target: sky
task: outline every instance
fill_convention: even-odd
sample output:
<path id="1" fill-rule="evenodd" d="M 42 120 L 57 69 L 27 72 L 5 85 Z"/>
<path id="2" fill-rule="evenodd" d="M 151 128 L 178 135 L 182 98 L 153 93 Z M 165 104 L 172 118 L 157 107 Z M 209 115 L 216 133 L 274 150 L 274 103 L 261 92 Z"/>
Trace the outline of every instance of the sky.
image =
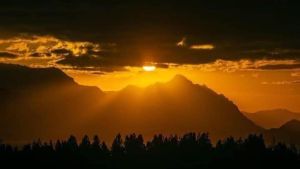
<path id="1" fill-rule="evenodd" d="M 26 65 L 32 67 L 56 67 L 61 69 L 76 80 L 79 84 L 97 86 L 103 91 L 119 90 L 129 85 L 147 86 L 158 81 L 167 81 L 177 74 L 182 74 L 195 83 L 203 84 L 226 96 L 235 102 L 241 110 L 252 112 L 264 109 L 284 108 L 294 111 L 300 112 L 300 22 L 299 2 L 290 0 L 223 0 L 181 0 L 177 1 L 165 0 L 154 0 L 150 1 L 132 0 L 2 0 L 0 6 L 0 62 Z M 146 71 L 142 68 L 147 65 L 157 67 L 154 71 Z"/>

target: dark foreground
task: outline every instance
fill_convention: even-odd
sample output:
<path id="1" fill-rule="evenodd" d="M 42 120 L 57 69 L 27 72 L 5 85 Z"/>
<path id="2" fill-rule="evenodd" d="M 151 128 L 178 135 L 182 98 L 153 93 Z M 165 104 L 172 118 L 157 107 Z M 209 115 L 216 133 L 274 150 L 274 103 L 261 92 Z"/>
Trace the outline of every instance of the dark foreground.
<path id="1" fill-rule="evenodd" d="M 153 139 L 145 144 L 142 136 L 133 134 L 125 137 L 124 142 L 120 135 L 117 135 L 110 148 L 96 136 L 90 141 L 87 135 L 78 143 L 75 137 L 71 136 L 68 140 L 45 143 L 38 141 L 18 149 L 8 145 L 0 144 L 0 167 L 17 167 L 64 168 L 126 168 L 237 168 L 270 167 L 295 168 L 300 166 L 300 156 L 299 152 L 295 146 L 278 143 L 267 147 L 262 136 L 250 135 L 246 138 L 237 140 L 230 138 L 220 141 L 213 147 L 207 134 L 202 134 L 188 133 L 181 137 L 174 136 L 166 137 L 159 135 L 154 136 Z"/>

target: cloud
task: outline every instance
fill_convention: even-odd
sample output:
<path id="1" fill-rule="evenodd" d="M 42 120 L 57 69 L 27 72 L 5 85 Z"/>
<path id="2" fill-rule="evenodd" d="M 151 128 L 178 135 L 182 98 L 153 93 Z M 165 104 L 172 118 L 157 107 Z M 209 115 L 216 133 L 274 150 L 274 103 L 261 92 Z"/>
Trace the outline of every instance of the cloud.
<path id="1" fill-rule="evenodd" d="M 258 67 L 259 69 L 270 70 L 281 70 L 296 69 L 300 69 L 300 63 L 298 64 L 284 64 L 270 65 L 266 65 Z"/>
<path id="2" fill-rule="evenodd" d="M 300 84 L 300 80 L 293 80 L 291 81 L 279 81 L 265 82 L 267 81 L 260 83 L 263 85 L 287 85 Z"/>
<path id="3" fill-rule="evenodd" d="M 300 72 L 295 72 L 291 73 L 291 76 L 294 77 L 300 77 Z"/>
<path id="4" fill-rule="evenodd" d="M 6 49 L 9 51 L 21 53 L 26 53 L 30 51 L 30 48 L 29 48 L 27 43 L 25 42 L 14 42 L 10 44 Z"/>
<path id="5" fill-rule="evenodd" d="M 12 63 L 11 59 L 17 59 L 19 63 L 29 64 L 30 66 L 41 67 L 56 66 L 56 67 L 88 71 L 95 71 L 112 72 L 113 70 L 118 71 L 126 71 L 125 66 L 135 66 L 139 67 L 149 62 L 161 68 L 168 68 L 170 64 L 171 66 L 188 65 L 194 65 L 194 67 L 205 71 L 215 71 L 232 72 L 246 70 L 267 70 L 296 69 L 300 68 L 299 62 L 295 60 L 265 59 L 238 59 L 240 60 L 223 57 L 217 57 L 213 56 L 214 52 L 213 45 L 197 45 L 197 50 L 191 50 L 186 41 L 187 39 L 183 38 L 181 42 L 186 46 L 171 48 L 166 51 L 161 48 L 150 50 L 150 52 L 160 51 L 153 60 L 148 60 L 140 56 L 138 52 L 127 51 L 113 43 L 96 43 L 80 41 L 71 41 L 49 36 L 22 36 L 6 39 L 0 39 L 0 49 L 3 50 L 0 54 L 2 57 L 1 61 L 5 63 L 5 59 L 10 59 L 9 63 Z M 210 54 L 213 54 L 209 57 L 205 57 Z"/>
<path id="6" fill-rule="evenodd" d="M 65 66 L 62 68 L 66 71 L 74 71 L 87 72 L 89 73 L 101 75 L 106 73 L 118 71 L 128 71 L 126 67 L 117 66 L 109 67 L 95 67 L 91 66 L 87 67 L 73 66 Z"/>
<path id="7" fill-rule="evenodd" d="M 186 46 L 186 39 L 184 36 L 180 41 L 175 44 L 179 47 L 183 47 Z"/>
<path id="8" fill-rule="evenodd" d="M 89 42 L 79 41 L 71 41 L 59 39 L 52 36 L 21 36 L 19 37 L 14 37 L 6 39 L 0 39 L 0 49 L 10 52 L 16 53 L 23 57 L 30 56 L 35 56 L 33 57 L 42 56 L 48 56 L 52 54 L 55 55 L 59 56 L 64 54 L 66 54 L 61 52 L 68 52 L 73 55 L 76 56 L 87 54 L 87 53 L 92 51 L 94 52 L 98 52 L 101 50 L 99 44 Z"/>
<path id="9" fill-rule="evenodd" d="M 199 44 L 189 45 L 187 42 L 187 38 L 185 37 L 183 37 L 180 41 L 176 43 L 176 46 L 179 47 L 183 48 L 187 48 L 195 50 L 212 50 L 216 47 L 214 45 L 210 44 Z"/>
<path id="10" fill-rule="evenodd" d="M 214 71 L 230 72 L 243 71 L 247 71 L 252 70 L 261 71 L 282 70 L 283 68 L 288 69 L 298 69 L 299 63 L 294 60 L 270 60 L 266 59 L 256 60 L 255 61 L 247 59 L 244 59 L 236 61 L 231 61 L 219 59 L 212 63 L 211 63 L 196 65 L 193 67 L 200 69 L 204 71 L 209 71 L 207 72 Z"/>
<path id="11" fill-rule="evenodd" d="M 13 59 L 18 57 L 18 55 L 13 53 L 8 52 L 4 52 L 0 51 L 0 58 L 2 58 Z"/>
<path id="12" fill-rule="evenodd" d="M 191 49 L 200 50 L 212 50 L 216 47 L 214 45 L 210 44 L 197 44 L 199 45 L 194 45 L 190 46 Z"/>
<path id="13" fill-rule="evenodd" d="M 234 65 L 239 65 L 241 60 L 248 60 L 252 62 L 260 60 L 300 60 L 300 38 L 299 19 L 300 15 L 297 2 L 289 1 L 270 1 L 262 3 L 261 0 L 229 1 L 182 0 L 176 1 L 162 1 L 156 0 L 150 1 L 124 0 L 108 1 L 110 0 L 96 1 L 92 0 L 82 1 L 78 0 L 70 1 L 53 0 L 49 1 L 42 1 L 28 0 L 24 1 L 14 0 L 4 0 L 1 6 L 0 51 L 17 54 L 19 59 L 53 58 L 52 60 L 60 60 L 59 65 L 111 67 L 118 66 L 138 66 L 146 62 L 153 62 L 161 64 L 193 65 L 206 64 L 222 64 L 219 60 L 227 61 L 230 67 L 229 71 L 236 69 Z M 280 65 L 261 67 L 260 69 L 268 70 L 280 68 Z M 257 69 L 256 64 L 252 69 Z M 294 69 L 292 65 L 288 69 Z"/>

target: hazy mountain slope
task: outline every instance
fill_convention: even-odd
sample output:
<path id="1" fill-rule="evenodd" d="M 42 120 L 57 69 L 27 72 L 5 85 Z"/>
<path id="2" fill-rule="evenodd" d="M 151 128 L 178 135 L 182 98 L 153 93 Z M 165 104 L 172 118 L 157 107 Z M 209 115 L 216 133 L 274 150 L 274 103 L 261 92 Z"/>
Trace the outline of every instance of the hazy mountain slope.
<path id="1" fill-rule="evenodd" d="M 244 113 L 247 117 L 258 125 L 263 127 L 267 129 L 273 128 L 277 128 L 281 126 L 289 121 L 294 120 L 300 120 L 300 113 L 291 112 L 291 111 L 283 109 L 275 109 L 273 110 L 269 110 L 261 111 L 254 113 Z"/>

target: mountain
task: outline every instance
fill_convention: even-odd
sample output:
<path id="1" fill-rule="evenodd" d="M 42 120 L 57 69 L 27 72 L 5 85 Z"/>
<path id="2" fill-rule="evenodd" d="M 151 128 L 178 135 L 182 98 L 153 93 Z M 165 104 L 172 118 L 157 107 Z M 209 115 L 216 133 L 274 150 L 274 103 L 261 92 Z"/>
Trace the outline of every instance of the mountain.
<path id="1" fill-rule="evenodd" d="M 254 113 L 244 113 L 247 117 L 258 125 L 263 127 L 267 129 L 274 128 L 278 128 L 289 121 L 294 120 L 300 120 L 300 113 L 291 112 L 291 111 L 284 109 L 276 109 L 272 110 L 269 110 L 261 111 Z"/>
<path id="2" fill-rule="evenodd" d="M 170 134 L 179 134 L 192 131 L 201 132 L 209 132 L 212 139 L 221 138 L 229 136 L 244 136 L 250 133 L 261 132 L 264 130 L 257 126 L 243 115 L 235 104 L 222 95 L 216 93 L 212 90 L 205 86 L 194 84 L 183 76 L 178 75 L 168 82 L 164 83 L 156 83 L 145 88 L 141 88 L 134 86 L 129 86 L 119 91 L 106 93 L 95 87 L 88 87 L 79 85 L 60 70 L 55 68 L 31 68 L 15 65 L 8 65 L 0 64 L 0 81 L 6 83 L 0 84 L 1 92 L 1 99 L 0 108 L 1 112 L 0 127 L 0 138 L 10 141 L 15 141 L 30 140 L 34 138 L 51 139 L 66 137 L 71 134 L 79 135 L 86 134 L 100 134 L 101 138 L 109 141 L 119 132 L 123 134 L 135 132 L 145 135 L 146 139 L 152 137 L 155 133 Z"/>
<path id="3" fill-rule="evenodd" d="M 35 139 L 40 137 L 45 139 L 62 137 L 77 132 L 76 126 L 86 110 L 94 106 L 99 98 L 103 97 L 104 93 L 96 87 L 88 87 L 79 85 L 71 78 L 59 69 L 53 68 L 30 68 L 18 65 L 4 64 L 0 64 L 0 116 L 0 138 L 9 141 L 23 141 Z"/>
<path id="4" fill-rule="evenodd" d="M 296 120 L 291 120 L 286 123 L 279 128 L 274 128 L 266 131 L 264 135 L 267 141 L 271 143 L 275 141 L 276 142 L 280 142 L 297 145 L 300 145 L 300 121 Z"/>
<path id="5" fill-rule="evenodd" d="M 54 68 L 30 68 L 23 66 L 19 65 L 7 64 L 1 64 L 0 62 L 0 75 L 1 83 L 0 85 L 2 89 L 18 89 L 27 87 L 31 87 L 53 83 L 75 83 L 72 78 L 71 78 L 64 74 L 61 70 Z"/>
<path id="6" fill-rule="evenodd" d="M 192 131 L 200 131 L 209 132 L 212 139 L 230 136 L 243 136 L 250 133 L 262 131 L 261 129 L 243 115 L 235 104 L 222 95 L 221 96 L 205 86 L 194 84 L 183 76 L 177 74 L 173 79 L 165 83 L 156 83 L 145 88 L 141 88 L 133 86 L 129 86 L 118 92 L 110 95 L 106 95 L 105 99 L 109 100 L 105 106 L 105 112 L 110 114 L 105 120 L 101 119 L 93 119 L 96 121 L 105 121 L 114 124 L 108 127 L 110 131 L 126 133 L 134 132 L 143 133 L 146 137 L 150 137 L 155 133 L 162 133 L 166 134 L 177 133 L 182 133 Z"/>

